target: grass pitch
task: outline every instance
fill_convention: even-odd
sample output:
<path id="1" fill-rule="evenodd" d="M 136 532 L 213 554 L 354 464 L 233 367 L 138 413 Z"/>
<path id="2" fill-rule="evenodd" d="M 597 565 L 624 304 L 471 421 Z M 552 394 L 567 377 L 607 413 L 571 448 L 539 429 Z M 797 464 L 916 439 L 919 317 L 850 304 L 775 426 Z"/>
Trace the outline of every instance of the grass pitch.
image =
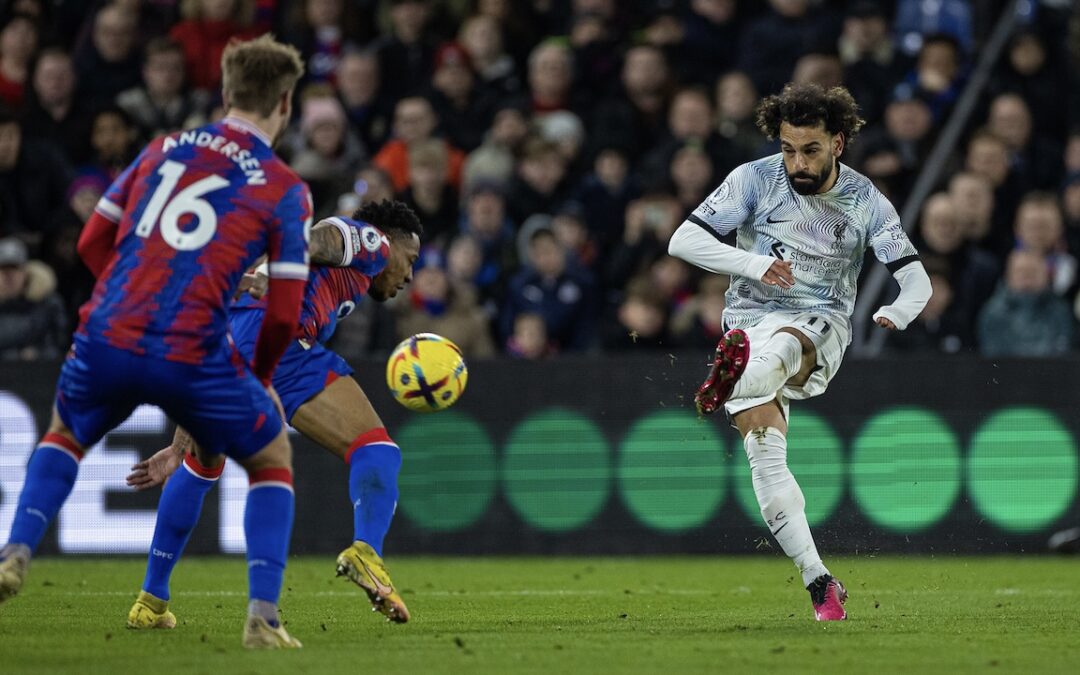
<path id="1" fill-rule="evenodd" d="M 21 596 L 0 606 L 0 673 L 52 672 L 167 673 L 370 673 L 374 674 L 485 673 L 799 673 L 1080 672 L 1080 560 L 1047 558 L 853 558 L 830 561 L 831 570 L 849 586 L 849 622 L 815 624 L 808 599 L 786 559 L 774 558 L 390 558 L 391 570 L 414 616 L 410 625 L 390 625 L 371 612 L 360 590 L 333 576 L 332 557 L 291 560 L 282 601 L 289 630 L 305 643 L 298 652 L 252 653 L 240 648 L 240 634 L 245 605 L 245 567 L 241 558 L 190 558 L 177 567 L 172 604 L 180 623 L 174 631 L 135 632 L 124 629 L 124 618 L 142 579 L 142 559 L 44 559 L 35 562 Z"/>

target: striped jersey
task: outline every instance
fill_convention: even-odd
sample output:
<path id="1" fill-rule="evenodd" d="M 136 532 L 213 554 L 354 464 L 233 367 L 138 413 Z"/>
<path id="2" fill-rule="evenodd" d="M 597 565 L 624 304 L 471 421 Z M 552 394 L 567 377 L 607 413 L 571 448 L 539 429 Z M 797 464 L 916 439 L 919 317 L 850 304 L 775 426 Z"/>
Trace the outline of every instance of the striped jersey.
<path id="1" fill-rule="evenodd" d="M 265 135 L 258 128 L 233 117 L 223 121 L 154 139 L 109 188 L 96 207 L 97 213 L 117 224 L 115 248 L 88 301 L 81 309 L 78 333 L 128 351 L 196 365 L 222 345 L 227 333 L 227 311 L 241 276 L 257 257 L 268 254 L 270 277 L 305 280 L 308 276 L 307 243 L 313 205 L 308 187 L 282 160 L 275 156 Z"/>
<path id="2" fill-rule="evenodd" d="M 872 248 L 877 259 L 896 270 L 917 258 L 917 252 L 904 231 L 894 207 L 865 176 L 840 163 L 835 185 L 824 194 L 800 195 L 790 185 L 781 153 L 738 166 L 710 196 L 698 206 L 688 219 L 719 238 L 737 229 L 737 248 L 790 262 L 795 284 L 789 289 L 764 284 L 759 280 L 733 274 L 726 296 L 725 323 L 732 328 L 756 325 L 767 311 L 812 311 L 826 314 L 846 324 L 850 334 L 850 318 L 855 304 L 857 285 L 866 249 Z"/>

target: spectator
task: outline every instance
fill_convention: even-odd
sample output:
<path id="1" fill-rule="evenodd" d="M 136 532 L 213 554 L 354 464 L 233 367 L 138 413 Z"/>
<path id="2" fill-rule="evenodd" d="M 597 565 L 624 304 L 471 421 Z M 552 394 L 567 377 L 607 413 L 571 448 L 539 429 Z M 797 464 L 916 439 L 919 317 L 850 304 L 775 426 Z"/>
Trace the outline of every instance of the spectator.
<path id="1" fill-rule="evenodd" d="M 1002 233 L 993 232 L 994 195 L 990 182 L 984 177 L 965 170 L 953 175 L 948 184 L 948 193 L 956 205 L 964 238 L 978 247 L 992 253 L 1004 252 L 1006 248 L 1002 246 Z M 1012 245 L 1012 241 L 1007 241 L 1008 247 Z"/>
<path id="2" fill-rule="evenodd" d="M 1080 173 L 1073 173 L 1066 179 L 1061 199 L 1065 222 L 1065 236 L 1067 244 L 1067 250 L 1075 257 L 1080 257 Z"/>
<path id="3" fill-rule="evenodd" d="M 949 281 L 954 292 L 957 311 L 963 319 L 966 332 L 963 337 L 966 343 L 973 327 L 978 311 L 994 291 L 1000 275 L 998 264 L 994 257 L 965 242 L 957 206 L 947 193 L 940 192 L 929 197 L 923 206 L 919 227 L 919 235 L 924 245 L 919 248 L 929 257 L 938 257 L 947 264 L 950 276 Z"/>
<path id="4" fill-rule="evenodd" d="M 705 90 L 694 88 L 679 90 L 672 99 L 668 114 L 666 138 L 642 161 L 642 170 L 647 185 L 656 186 L 666 184 L 670 176 L 671 164 L 676 154 L 689 145 L 694 145 L 705 153 L 712 172 L 724 176 L 744 160 L 735 146 L 718 132 L 711 100 Z M 696 207 L 696 203 L 689 207 L 688 211 Z"/>
<path id="5" fill-rule="evenodd" d="M 38 47 L 38 28 L 35 19 L 29 15 L 21 13 L 12 14 L 0 29 L 0 102 L 13 110 L 20 110 L 23 106 L 25 87 L 31 71 L 31 60 Z"/>
<path id="6" fill-rule="evenodd" d="M 1008 146 L 1002 139 L 988 130 L 983 129 L 976 132 L 968 142 L 964 164 L 966 170 L 986 178 L 993 187 L 995 204 L 994 219 L 994 231 L 1009 231 L 1020 194 L 1018 184 L 1020 180 L 1010 169 Z"/>
<path id="7" fill-rule="evenodd" d="M 32 90 L 23 119 L 23 129 L 28 137 L 53 142 L 62 152 L 66 161 L 71 164 L 81 163 L 89 159 L 90 149 L 89 145 L 91 114 L 84 98 L 75 96 L 76 83 L 74 66 L 68 53 L 58 48 L 45 48 L 39 55 L 34 70 Z"/>
<path id="8" fill-rule="evenodd" d="M 495 350 L 490 331 L 488 319 L 477 304 L 475 290 L 467 285 L 452 285 L 448 276 L 442 254 L 436 249 L 427 247 L 414 267 L 414 277 L 410 288 L 408 304 L 398 303 L 400 311 L 397 321 L 397 329 L 399 340 L 420 332 L 434 332 L 447 338 L 456 344 L 467 358 L 488 358 L 494 356 Z"/>
<path id="9" fill-rule="evenodd" d="M 942 259 L 930 255 L 925 262 L 933 293 L 920 315 L 903 331 L 889 332 L 889 343 L 896 351 L 908 353 L 914 352 L 952 354 L 971 349 L 971 332 L 965 325 L 965 318 L 955 300 L 955 294 L 950 279 L 948 264 Z"/>
<path id="10" fill-rule="evenodd" d="M 305 81 L 316 83 L 320 82 L 335 83 L 340 59 L 348 43 L 364 43 L 372 36 L 364 34 L 360 14 L 361 3 L 343 0 L 298 0 L 292 4 L 285 30 L 282 34 L 283 40 L 299 48 L 306 67 Z"/>
<path id="11" fill-rule="evenodd" d="M 796 63 L 790 80 L 797 84 L 813 83 L 826 89 L 844 85 L 844 72 L 842 63 L 836 53 L 816 51 L 802 55 Z"/>
<path id="12" fill-rule="evenodd" d="M 355 192 L 360 199 L 360 203 L 377 202 L 393 199 L 395 194 L 392 183 L 388 174 L 377 167 L 369 165 L 361 169 L 358 173 L 354 184 Z"/>
<path id="13" fill-rule="evenodd" d="M 62 301 L 55 291 L 56 281 L 51 269 L 41 262 L 29 260 L 27 248 L 23 242 L 14 238 L 0 239 L 0 359 L 29 361 L 41 358 L 58 358 L 67 346 L 69 338 Z"/>
<path id="14" fill-rule="evenodd" d="M 352 130 L 358 135 L 364 147 L 371 153 L 378 153 L 389 135 L 394 106 L 382 92 L 378 58 L 374 51 L 346 51 L 338 63 L 336 78 L 337 90 Z"/>
<path id="15" fill-rule="evenodd" d="M 882 117 L 885 107 L 892 97 L 894 84 L 901 79 L 909 66 L 906 58 L 900 53 L 890 35 L 888 22 L 880 4 L 871 0 L 859 0 L 850 7 L 845 16 L 838 46 L 840 58 L 844 68 L 844 80 L 848 89 L 859 104 L 861 113 L 869 126 L 874 126 Z"/>
<path id="16" fill-rule="evenodd" d="M 513 331 L 507 341 L 506 348 L 507 354 L 512 357 L 525 360 L 540 360 L 553 356 L 556 350 L 548 338 L 547 328 L 544 317 L 537 313 L 526 312 L 518 315 L 514 320 Z"/>
<path id="17" fill-rule="evenodd" d="M 895 33 L 903 49 L 909 54 L 914 55 L 935 35 L 948 35 L 959 49 L 961 45 L 970 51 L 974 44 L 974 32 L 972 10 L 970 0 L 938 0 L 934 2 L 924 2 L 920 0 L 898 0 L 896 11 Z"/>
<path id="18" fill-rule="evenodd" d="M 650 193 L 630 203 L 625 211 L 625 226 L 622 239 L 609 254 L 606 271 L 606 283 L 613 288 L 620 288 L 631 278 L 642 272 L 656 259 L 666 253 L 668 241 L 686 214 L 677 199 L 666 193 Z"/>
<path id="19" fill-rule="evenodd" d="M 718 80 L 716 88 L 716 105 L 718 116 L 718 130 L 721 136 L 733 144 L 736 156 L 744 161 L 755 159 L 763 155 L 763 149 L 767 141 L 755 124 L 754 112 L 759 97 L 751 79 L 743 71 L 731 71 Z"/>
<path id="20" fill-rule="evenodd" d="M 963 88 L 965 77 L 963 66 L 963 57 L 958 42 L 947 34 L 927 35 L 918 52 L 917 60 L 914 68 L 905 79 L 905 84 L 912 88 L 914 95 L 926 102 L 936 123 L 943 123 Z"/>
<path id="21" fill-rule="evenodd" d="M 299 176 L 310 184 L 317 211 L 324 211 L 336 196 L 349 187 L 348 180 L 359 168 L 366 154 L 359 140 L 348 127 L 344 111 L 337 99 L 329 95 L 315 95 L 304 100 L 301 106 L 301 127 L 300 146 L 289 163 Z"/>
<path id="22" fill-rule="evenodd" d="M 528 86 L 532 111 L 539 114 L 572 108 L 573 64 L 571 51 L 567 46 L 553 41 L 540 43 L 531 53 L 528 60 Z"/>
<path id="23" fill-rule="evenodd" d="M 604 326 L 603 345 L 605 349 L 615 351 L 624 351 L 632 349 L 656 349 L 668 346 L 667 331 L 667 308 L 662 297 L 647 278 L 639 277 L 629 281 L 622 300 L 618 305 L 613 316 L 606 321 Z"/>
<path id="24" fill-rule="evenodd" d="M 575 170 L 585 138 L 585 129 L 579 117 L 570 111 L 558 111 L 537 116 L 536 121 L 536 131 L 539 138 L 556 146 L 567 169 L 567 176 L 571 179 L 577 174 Z"/>
<path id="25" fill-rule="evenodd" d="M 481 264 L 474 282 L 480 293 L 481 300 L 484 304 L 501 302 L 504 294 L 505 281 L 517 266 L 518 262 L 514 245 L 515 227 L 507 215 L 503 189 L 500 184 L 488 181 L 478 181 L 469 188 L 459 224 L 459 232 L 476 240 L 481 250 Z"/>
<path id="26" fill-rule="evenodd" d="M 749 75 L 759 92 L 766 93 L 778 92 L 789 79 L 800 56 L 809 52 L 835 45 L 839 34 L 839 26 L 836 17 L 827 10 L 818 9 L 811 11 L 808 0 L 769 0 L 770 8 L 747 24 L 740 37 L 740 59 L 738 67 Z"/>
<path id="27" fill-rule="evenodd" d="M 591 275 L 594 271 L 598 255 L 597 248 L 586 225 L 584 218 L 584 210 L 581 204 L 575 201 L 567 201 L 557 208 L 552 219 L 551 226 L 561 246 L 567 251 L 570 266 L 588 270 Z"/>
<path id="28" fill-rule="evenodd" d="M 188 79 L 193 87 L 216 93 L 221 84 L 221 57 L 225 47 L 234 37 L 243 40 L 254 38 L 259 32 L 253 27 L 254 15 L 254 2 L 250 0 L 183 0 L 180 5 L 181 20 L 170 30 L 169 37 L 181 45 L 184 52 Z"/>
<path id="29" fill-rule="evenodd" d="M 79 87 L 79 96 L 90 105 L 111 104 L 121 92 L 136 86 L 140 83 L 140 59 L 137 47 L 136 17 L 118 4 L 107 5 L 97 12 L 93 19 L 90 39 L 75 56 Z"/>
<path id="30" fill-rule="evenodd" d="M 135 145 L 137 133 L 135 125 L 129 115 L 116 105 L 100 109 L 93 117 L 91 136 L 92 157 L 90 162 L 78 168 L 77 174 L 94 176 L 106 184 L 112 183 L 134 158 L 137 153 Z"/>
<path id="31" fill-rule="evenodd" d="M 437 139 L 429 139 L 413 143 L 409 149 L 409 185 L 400 198 L 413 209 L 424 224 L 425 236 L 424 243 L 445 247 L 454 232 L 458 219 L 457 191 L 447 184 L 447 164 L 449 160 L 445 143 Z"/>
<path id="32" fill-rule="evenodd" d="M 457 39 L 468 54 L 480 83 L 486 89 L 503 96 L 520 94 L 522 90 L 522 82 L 513 59 L 504 49 L 502 33 L 498 22 L 491 15 L 477 14 L 464 21 L 459 31 Z"/>
<path id="33" fill-rule="evenodd" d="M 481 144 L 485 132 L 490 125 L 494 110 L 494 101 L 487 91 L 477 89 L 475 76 L 467 52 L 457 43 L 444 43 L 436 53 L 432 87 L 429 97 L 441 122 L 442 130 L 453 145 L 469 152 Z"/>
<path id="34" fill-rule="evenodd" d="M 591 93 L 590 99 L 611 93 L 620 64 L 618 56 L 619 46 L 623 38 L 623 30 L 618 21 L 616 0 L 573 0 L 571 7 L 571 15 L 569 25 L 569 44 L 572 49 L 576 87 L 581 91 Z M 584 115 L 585 109 L 577 105 L 575 111 Z"/>
<path id="35" fill-rule="evenodd" d="M 986 304 L 978 318 L 978 337 L 980 353 L 988 357 L 1010 356 L 1039 357 L 1058 356 L 1068 351 L 1072 335 L 1072 318 L 1069 304 L 1050 290 L 1050 278 L 1044 258 L 1035 252 L 1018 250 L 1011 253 L 1007 260 L 1005 283 Z"/>
<path id="36" fill-rule="evenodd" d="M 696 294 L 690 298 L 676 309 L 671 320 L 671 330 L 675 341 L 680 347 L 690 348 L 713 349 L 725 331 L 722 314 L 726 303 L 725 295 L 730 285 L 730 277 L 726 275 L 714 275 L 710 274 L 702 279 Z"/>
<path id="37" fill-rule="evenodd" d="M 729 71 L 736 64 L 738 43 L 739 19 L 735 0 L 691 0 L 685 11 L 680 14 L 672 13 L 663 15 L 651 23 L 646 30 L 646 38 L 649 43 L 662 48 L 670 55 L 673 69 L 680 74 L 682 81 L 702 85 L 708 85 L 715 81 L 716 74 Z"/>
<path id="38" fill-rule="evenodd" d="M 1058 185 L 1061 179 L 1062 155 L 1054 144 L 1033 131 L 1031 114 L 1023 98 L 1019 94 L 1008 93 L 997 96 L 991 103 L 986 127 L 1004 142 L 1009 152 L 1010 173 L 1022 179 L 1019 185 L 1022 193 L 1032 188 L 1043 189 Z"/>
<path id="39" fill-rule="evenodd" d="M 1007 54 L 1007 60 L 1000 64 L 999 71 L 991 80 L 990 87 L 995 94 L 1013 92 L 1022 96 L 1033 118 L 1033 127 L 1049 137 L 1061 139 L 1067 131 L 1068 117 L 1068 106 L 1062 104 L 1061 93 L 1069 88 L 1068 81 L 1060 66 L 1061 59 L 1049 58 L 1047 47 L 1040 35 L 1032 29 L 1019 31 L 1013 38 Z"/>
<path id="40" fill-rule="evenodd" d="M 538 139 L 533 139 L 527 143 L 522 157 L 517 168 L 517 173 L 509 189 L 508 208 L 511 218 L 516 222 L 522 222 L 532 214 L 550 214 L 556 205 L 562 201 L 563 195 L 561 188 L 566 172 L 566 163 L 556 144 Z"/>
<path id="41" fill-rule="evenodd" d="M 377 40 L 375 46 L 381 68 L 381 81 L 388 95 L 396 99 L 417 94 L 429 81 L 434 53 L 434 48 L 427 34 L 427 28 L 430 15 L 430 8 L 428 0 L 391 0 L 389 13 L 391 33 Z"/>
<path id="42" fill-rule="evenodd" d="M 506 301 L 500 319 L 501 333 L 507 340 L 512 335 L 518 315 L 525 313 L 537 313 L 543 317 L 548 336 L 559 351 L 582 351 L 591 347 L 595 337 L 595 292 L 592 280 L 579 271 L 567 268 L 566 253 L 549 226 L 540 226 L 530 231 L 524 228 L 522 232 L 527 242 L 529 264 L 511 280 Z"/>
<path id="43" fill-rule="evenodd" d="M 185 85 L 186 74 L 183 48 L 167 36 L 151 39 L 146 45 L 141 84 L 119 94 L 117 104 L 129 114 L 137 124 L 144 141 L 175 131 L 196 127 L 206 123 L 210 97 L 205 90 L 188 90 Z"/>
<path id="44" fill-rule="evenodd" d="M 595 147 L 614 145 L 627 149 L 633 163 L 658 142 L 663 133 L 671 86 L 671 76 L 663 52 L 652 46 L 643 45 L 630 49 L 626 54 L 621 74 L 622 92 L 617 96 L 598 103 L 591 119 Z"/>
<path id="45" fill-rule="evenodd" d="M 530 132 L 529 117 L 524 105 L 510 101 L 496 106 L 493 123 L 485 135 L 484 143 L 478 148 L 470 153 L 465 162 L 463 172 L 464 189 L 469 189 L 473 183 L 479 180 L 485 180 L 508 184 L 513 177 L 515 166 L 515 158 L 522 148 Z"/>
<path id="46" fill-rule="evenodd" d="M 934 141 L 932 119 L 929 109 L 921 99 L 912 96 L 908 87 L 901 84 L 895 97 L 886 107 L 884 115 L 884 125 L 873 128 L 864 133 L 853 146 L 853 164 L 874 181 L 876 186 L 894 202 L 900 204 L 906 200 L 914 181 L 931 149 Z"/>
<path id="47" fill-rule="evenodd" d="M 616 146 L 601 148 L 593 162 L 593 169 L 581 182 L 575 198 L 583 204 L 586 221 L 597 242 L 601 257 L 619 241 L 622 235 L 624 214 L 629 203 L 639 195 L 636 179 L 630 172 L 630 165 L 625 153 Z"/>
<path id="48" fill-rule="evenodd" d="M 690 213 L 705 199 L 719 181 L 715 177 L 716 173 L 711 159 L 700 143 L 688 141 L 674 153 L 671 159 L 669 170 L 674 195 L 678 201 L 683 212 Z"/>
<path id="49" fill-rule="evenodd" d="M 44 236 L 55 229 L 66 206 L 64 196 L 71 179 L 71 170 L 56 149 L 45 142 L 23 137 L 20 125 L 11 113 L 0 109 L 0 237 L 17 236 L 35 250 L 41 243 Z"/>
<path id="50" fill-rule="evenodd" d="M 1049 275 L 1049 287 L 1052 292 L 1062 295 L 1074 290 L 1077 280 L 1077 259 L 1068 253 L 1065 245 L 1063 216 L 1055 194 L 1042 192 L 1031 192 L 1024 196 L 1017 211 L 1015 229 L 1017 248 L 1042 256 Z"/>
<path id="51" fill-rule="evenodd" d="M 393 126 L 394 138 L 387 142 L 373 159 L 373 164 L 386 172 L 390 176 L 396 192 L 403 192 L 409 184 L 409 148 L 413 143 L 432 138 L 438 121 L 430 103 L 426 99 L 414 96 L 401 99 L 396 106 Z M 448 156 L 447 165 L 447 182 L 456 189 L 460 188 L 464 153 L 441 140 L 446 146 Z"/>

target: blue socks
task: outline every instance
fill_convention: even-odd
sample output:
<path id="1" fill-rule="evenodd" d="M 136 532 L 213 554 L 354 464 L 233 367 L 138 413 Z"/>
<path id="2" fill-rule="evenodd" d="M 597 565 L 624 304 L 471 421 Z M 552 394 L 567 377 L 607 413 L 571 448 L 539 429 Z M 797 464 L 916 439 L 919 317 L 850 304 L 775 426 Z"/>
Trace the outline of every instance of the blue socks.
<path id="1" fill-rule="evenodd" d="M 9 543 L 27 546 L 31 552 L 35 551 L 47 529 L 68 497 L 76 480 L 83 451 L 69 439 L 59 434 L 47 432 L 28 462 L 26 474 L 9 537 Z"/>
<path id="2" fill-rule="evenodd" d="M 246 504 L 244 520 L 249 578 L 249 600 L 277 604 L 280 594 L 294 515 L 294 498 L 291 469 L 286 468 L 269 468 L 249 473 L 250 486 Z"/>
<path id="3" fill-rule="evenodd" d="M 389 437 L 383 427 L 361 434 L 353 443 L 346 455 L 346 460 L 350 466 L 349 490 L 354 510 L 354 540 L 363 541 L 372 547 L 378 555 L 382 556 L 383 543 L 392 521 L 398 498 L 397 479 L 402 461 L 401 450 Z"/>
<path id="4" fill-rule="evenodd" d="M 158 507 L 156 524 L 149 555 L 143 590 L 163 600 L 169 600 L 169 581 L 172 571 L 179 559 L 199 518 L 205 496 L 218 480 L 225 466 L 224 462 L 214 469 L 203 467 L 192 455 L 186 455 L 182 466 L 166 482 Z"/>

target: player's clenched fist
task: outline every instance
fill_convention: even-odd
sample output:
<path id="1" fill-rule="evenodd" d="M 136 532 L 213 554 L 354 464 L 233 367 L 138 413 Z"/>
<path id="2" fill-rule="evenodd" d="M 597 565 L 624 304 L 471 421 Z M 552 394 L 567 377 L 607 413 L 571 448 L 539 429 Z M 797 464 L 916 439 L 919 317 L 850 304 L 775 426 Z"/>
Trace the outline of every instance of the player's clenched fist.
<path id="1" fill-rule="evenodd" d="M 766 284 L 776 286 L 783 288 L 791 288 L 794 284 L 794 277 L 791 268 L 790 262 L 779 260 L 775 260 L 760 281 Z"/>

